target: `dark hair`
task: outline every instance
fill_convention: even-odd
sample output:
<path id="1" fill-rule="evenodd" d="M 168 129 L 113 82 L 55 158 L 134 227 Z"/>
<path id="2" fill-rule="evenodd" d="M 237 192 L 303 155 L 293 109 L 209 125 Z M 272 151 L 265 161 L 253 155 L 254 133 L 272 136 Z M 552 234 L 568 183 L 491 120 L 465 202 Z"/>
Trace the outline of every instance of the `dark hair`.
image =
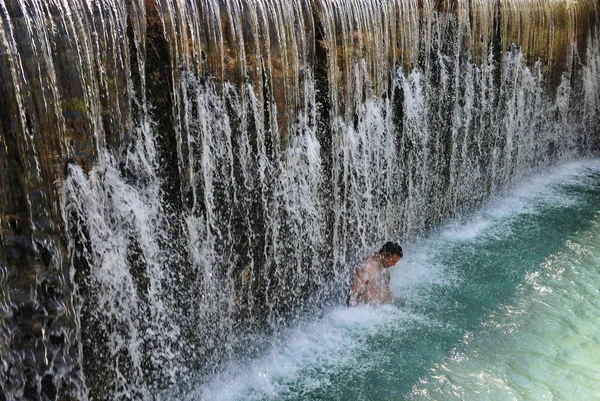
<path id="1" fill-rule="evenodd" d="M 398 243 L 392 242 L 388 242 L 383 245 L 379 252 L 380 254 L 385 253 L 391 256 L 392 255 L 397 255 L 401 257 L 402 259 L 403 255 L 403 251 L 402 248 Z"/>

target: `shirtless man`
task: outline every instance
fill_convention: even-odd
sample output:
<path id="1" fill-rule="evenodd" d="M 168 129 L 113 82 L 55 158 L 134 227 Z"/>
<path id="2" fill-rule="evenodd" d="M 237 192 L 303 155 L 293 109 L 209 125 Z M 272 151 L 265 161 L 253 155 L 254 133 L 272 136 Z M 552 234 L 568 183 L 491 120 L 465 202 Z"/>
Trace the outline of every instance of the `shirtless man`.
<path id="1" fill-rule="evenodd" d="M 365 303 L 374 304 L 380 304 L 389 303 L 391 299 L 389 284 L 390 282 L 390 275 L 389 268 L 397 263 L 402 258 L 403 254 L 402 248 L 399 244 L 392 242 L 387 242 L 378 253 L 368 257 L 364 263 L 357 268 L 351 283 L 350 292 L 347 299 L 348 306 L 354 306 Z"/>

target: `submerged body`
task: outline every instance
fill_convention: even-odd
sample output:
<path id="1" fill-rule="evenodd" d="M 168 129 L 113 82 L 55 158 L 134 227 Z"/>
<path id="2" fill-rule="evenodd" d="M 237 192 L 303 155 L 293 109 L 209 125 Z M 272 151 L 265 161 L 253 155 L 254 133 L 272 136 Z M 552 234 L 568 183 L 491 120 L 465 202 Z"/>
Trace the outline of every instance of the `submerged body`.
<path id="1" fill-rule="evenodd" d="M 379 253 L 372 255 L 366 259 L 364 263 L 358 267 L 352 279 L 350 290 L 347 301 L 348 306 L 354 306 L 365 303 L 370 304 L 383 304 L 391 302 L 391 295 L 389 286 L 390 282 L 390 275 L 389 268 L 397 263 L 402 258 L 402 249 L 398 244 L 392 243 L 386 243 Z"/>
<path id="2" fill-rule="evenodd" d="M 389 303 L 391 299 L 389 286 L 390 278 L 389 270 L 383 267 L 379 255 L 373 255 L 367 259 L 363 265 L 356 270 L 352 283 L 348 303 L 349 306 L 355 306 L 362 303 L 377 304 Z"/>

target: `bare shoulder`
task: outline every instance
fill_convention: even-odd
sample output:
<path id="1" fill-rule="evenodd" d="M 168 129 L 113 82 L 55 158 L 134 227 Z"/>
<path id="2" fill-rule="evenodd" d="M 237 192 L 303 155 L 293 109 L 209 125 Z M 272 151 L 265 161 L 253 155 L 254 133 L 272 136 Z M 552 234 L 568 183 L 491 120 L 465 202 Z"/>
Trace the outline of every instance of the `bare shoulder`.
<path id="1" fill-rule="evenodd" d="M 379 260 L 376 255 L 371 255 L 355 268 L 354 273 L 354 277 L 365 277 L 369 276 L 374 269 L 378 266 Z"/>
<path id="2" fill-rule="evenodd" d="M 377 269 L 380 265 L 380 260 L 378 256 L 376 255 L 372 255 L 366 260 L 364 264 L 365 270 L 371 271 L 372 270 Z"/>

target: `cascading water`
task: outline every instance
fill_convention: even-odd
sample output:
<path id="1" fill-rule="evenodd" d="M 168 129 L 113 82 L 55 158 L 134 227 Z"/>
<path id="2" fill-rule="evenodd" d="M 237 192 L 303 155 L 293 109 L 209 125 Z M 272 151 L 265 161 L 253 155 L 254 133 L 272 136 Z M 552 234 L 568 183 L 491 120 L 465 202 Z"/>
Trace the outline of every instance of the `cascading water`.
<path id="1" fill-rule="evenodd" d="M 0 0 L 0 150 L 3 218 L 0 234 L 4 251 L 0 258 L 2 390 L 5 398 L 149 399 L 176 383 L 188 383 L 195 374 L 215 373 L 225 361 L 251 354 L 255 332 L 277 332 L 311 307 L 342 301 L 353 264 L 387 238 L 409 239 L 430 229 L 449 216 L 479 202 L 535 169 L 596 151 L 600 103 L 597 4 L 593 1 L 501 1 L 497 2 L 369 1 L 164 1 Z"/>

